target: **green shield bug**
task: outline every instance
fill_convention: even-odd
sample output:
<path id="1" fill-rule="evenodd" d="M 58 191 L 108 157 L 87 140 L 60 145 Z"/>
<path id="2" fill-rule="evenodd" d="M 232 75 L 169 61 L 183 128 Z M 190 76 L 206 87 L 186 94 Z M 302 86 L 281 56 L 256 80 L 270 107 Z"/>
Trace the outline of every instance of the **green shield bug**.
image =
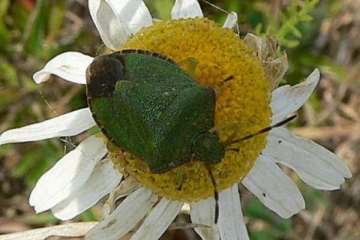
<path id="1" fill-rule="evenodd" d="M 225 150 L 217 135 L 211 131 L 214 127 L 215 101 L 215 93 L 213 89 L 199 85 L 175 63 L 171 60 L 158 54 L 141 50 L 123 50 L 123 51 L 97 57 L 87 69 L 87 91 L 88 103 L 95 119 L 104 134 L 115 144 L 145 161 L 153 173 L 165 172 L 189 161 L 193 158 L 210 164 L 219 163 L 224 156 Z"/>
<path id="2" fill-rule="evenodd" d="M 216 189 L 216 182 L 210 168 L 210 164 L 215 164 L 221 161 L 225 154 L 225 150 L 234 151 L 239 151 L 239 148 L 231 147 L 232 145 L 269 131 L 273 128 L 283 125 L 294 118 L 293 116 L 285 120 L 238 139 L 230 139 L 222 143 L 214 130 L 214 124 L 216 97 L 213 88 L 201 86 L 185 72 L 173 61 L 159 54 L 142 50 L 124 50 L 122 51 L 97 57 L 87 69 L 87 100 L 94 118 L 103 133 L 112 143 L 142 159 L 148 166 L 152 173 L 162 173 L 170 170 L 193 159 L 204 162 L 214 187 L 214 196 L 216 200 L 215 219 L 218 220 L 218 193 Z M 232 75 L 222 83 L 232 80 Z"/>
<path id="3" fill-rule="evenodd" d="M 210 164 L 219 163 L 224 156 L 225 149 L 237 151 L 240 149 L 229 147 L 232 145 L 268 131 L 275 127 L 281 126 L 295 117 L 291 117 L 286 120 L 239 139 L 231 139 L 225 143 L 220 142 L 219 138 L 213 130 L 216 98 L 213 88 L 201 86 L 185 72 L 174 62 L 168 58 L 159 54 L 143 50 L 124 50 L 122 51 L 97 57 L 87 69 L 87 99 L 94 118 L 104 134 L 116 145 L 142 159 L 149 167 L 152 173 L 162 173 L 194 159 Z M 232 80 L 231 76 L 222 82 Z"/>

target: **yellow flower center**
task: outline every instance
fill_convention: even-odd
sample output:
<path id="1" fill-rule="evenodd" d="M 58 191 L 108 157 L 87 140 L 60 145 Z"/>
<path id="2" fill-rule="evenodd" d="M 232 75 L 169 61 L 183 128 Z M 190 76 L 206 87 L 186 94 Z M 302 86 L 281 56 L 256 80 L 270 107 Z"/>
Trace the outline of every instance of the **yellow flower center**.
<path id="1" fill-rule="evenodd" d="M 205 18 L 174 20 L 158 22 L 151 26 L 143 29 L 129 40 L 122 49 L 142 49 L 160 53 L 174 60 L 186 71 L 190 71 L 196 81 L 203 85 L 211 86 L 217 91 L 215 117 L 215 127 L 222 142 L 230 142 L 269 126 L 271 117 L 270 100 L 270 84 L 260 63 L 253 55 L 253 53 L 233 31 L 220 27 L 216 23 Z M 110 156 L 115 166 L 122 172 L 133 176 L 142 184 L 161 196 L 174 200 L 190 202 L 206 198 L 214 194 L 214 186 L 217 192 L 223 190 L 238 182 L 249 172 L 266 143 L 266 133 L 244 141 L 238 142 L 227 147 L 224 159 L 220 163 L 208 166 L 216 183 L 215 187 L 206 165 L 202 162 L 194 160 L 161 174 L 152 173 L 144 161 L 110 144 L 109 145 Z"/>

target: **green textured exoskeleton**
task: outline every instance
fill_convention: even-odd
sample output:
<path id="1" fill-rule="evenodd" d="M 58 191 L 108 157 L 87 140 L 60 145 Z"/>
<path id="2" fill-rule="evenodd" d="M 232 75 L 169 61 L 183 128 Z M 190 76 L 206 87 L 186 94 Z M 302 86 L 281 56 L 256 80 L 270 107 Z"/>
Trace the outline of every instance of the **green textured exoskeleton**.
<path id="1" fill-rule="evenodd" d="M 219 162 L 224 156 L 224 147 L 216 134 L 210 131 L 214 126 L 215 94 L 212 88 L 200 86 L 174 62 L 156 53 L 138 50 L 123 50 L 123 51 L 97 57 L 87 69 L 87 91 L 88 103 L 95 119 L 104 134 L 116 145 L 142 159 L 146 162 L 152 172 L 157 173 L 164 172 L 189 161 L 195 159 L 212 164 Z"/>

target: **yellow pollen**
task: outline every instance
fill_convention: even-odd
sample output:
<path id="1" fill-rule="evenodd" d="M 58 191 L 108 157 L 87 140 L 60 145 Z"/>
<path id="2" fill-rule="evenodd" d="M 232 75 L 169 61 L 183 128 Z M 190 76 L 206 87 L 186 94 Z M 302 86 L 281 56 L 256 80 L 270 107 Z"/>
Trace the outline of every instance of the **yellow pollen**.
<path id="1" fill-rule="evenodd" d="M 135 35 L 124 45 L 123 49 L 142 49 L 160 53 L 172 59 L 193 76 L 196 81 L 203 85 L 210 86 L 216 90 L 215 128 L 222 142 L 226 142 L 238 139 L 270 125 L 271 112 L 270 103 L 270 92 L 271 86 L 259 61 L 254 57 L 252 52 L 238 36 L 231 30 L 220 27 L 216 23 L 205 18 L 174 20 L 158 22 L 151 26 L 143 29 Z M 194 160 L 161 174 L 151 173 L 145 162 L 109 143 L 110 156 L 114 164 L 120 171 L 136 178 L 139 182 L 159 195 L 169 199 L 187 202 L 192 202 L 212 196 L 214 192 L 214 186 L 207 168 L 203 162 Z M 250 170 L 266 144 L 266 133 L 232 145 L 230 149 L 226 150 L 225 157 L 220 163 L 209 166 L 216 183 L 216 190 L 221 191 L 240 181 Z M 190 61 L 195 59 L 196 64 L 192 70 L 188 67 Z"/>

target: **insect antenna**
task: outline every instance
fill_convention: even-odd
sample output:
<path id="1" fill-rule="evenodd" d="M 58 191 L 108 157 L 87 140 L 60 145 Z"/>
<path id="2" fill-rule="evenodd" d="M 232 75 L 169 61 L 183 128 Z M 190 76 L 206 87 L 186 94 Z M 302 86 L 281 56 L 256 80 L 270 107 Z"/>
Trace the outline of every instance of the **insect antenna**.
<path id="1" fill-rule="evenodd" d="M 275 128 L 282 126 L 296 118 L 296 115 L 294 115 L 289 117 L 284 120 L 277 123 L 268 127 L 262 129 L 254 133 L 250 134 L 238 139 L 232 140 L 226 143 L 227 146 L 233 145 L 233 144 L 241 142 L 247 140 L 256 136 L 270 131 Z M 238 151 L 239 149 L 229 147 L 231 148 L 227 148 L 227 150 L 234 150 Z"/>
<path id="2" fill-rule="evenodd" d="M 73 143 L 71 138 L 69 137 L 59 137 L 59 140 L 64 143 L 64 154 L 66 154 L 69 150 L 67 149 L 71 149 L 70 150 L 76 147 L 77 146 Z M 59 114 L 56 110 L 47 99 L 47 98 L 41 89 L 38 89 L 39 97 L 40 95 L 41 99 L 50 110 L 52 112 L 57 116 L 59 116 Z"/>
<path id="3" fill-rule="evenodd" d="M 64 154 L 66 154 L 72 150 L 73 150 L 79 146 L 75 144 L 70 136 L 64 136 L 62 137 L 58 137 L 58 140 L 64 144 Z M 36 90 L 39 94 L 42 100 L 53 113 L 57 116 L 59 116 L 60 115 L 47 99 L 45 95 L 41 89 Z M 82 151 L 81 152 L 81 153 L 90 158 L 92 158 L 86 152 Z M 101 159 L 101 160 L 105 160 L 108 156 L 108 153 L 106 153 Z"/>
<path id="4" fill-rule="evenodd" d="M 209 165 L 207 164 L 205 164 L 207 170 L 210 177 L 211 181 L 213 185 L 214 192 L 215 206 L 215 224 L 219 223 L 218 222 L 219 214 L 219 205 L 218 203 L 219 195 L 216 189 L 216 184 L 215 177 L 213 175 Z"/>
<path id="5" fill-rule="evenodd" d="M 216 9 L 220 11 L 221 12 L 225 13 L 226 14 L 230 14 L 230 12 L 218 6 L 217 5 L 206 0 L 200 0 L 203 2 Z"/>
<path id="6" fill-rule="evenodd" d="M 215 4 L 210 2 L 207 0 L 200 0 L 203 2 L 206 4 L 207 4 L 217 10 L 227 15 L 233 14 L 232 13 L 226 10 Z M 240 28 L 238 22 L 236 25 L 236 29 L 238 36 L 240 33 Z"/>

